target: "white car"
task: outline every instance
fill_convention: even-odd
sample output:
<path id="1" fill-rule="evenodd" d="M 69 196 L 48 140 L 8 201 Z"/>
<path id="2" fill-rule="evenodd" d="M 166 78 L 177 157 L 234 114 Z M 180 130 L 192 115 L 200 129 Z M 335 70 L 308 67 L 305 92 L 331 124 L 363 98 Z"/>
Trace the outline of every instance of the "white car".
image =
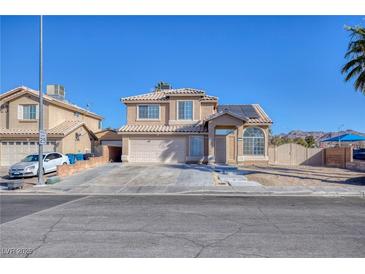
<path id="1" fill-rule="evenodd" d="M 25 177 L 38 176 L 38 165 L 39 167 L 38 158 L 38 154 L 31 154 L 26 157 L 21 161 L 11 166 L 9 170 L 9 177 L 12 178 Z M 67 156 L 60 153 L 54 152 L 43 153 L 43 174 L 56 171 L 58 165 L 69 164 L 69 160 Z"/>

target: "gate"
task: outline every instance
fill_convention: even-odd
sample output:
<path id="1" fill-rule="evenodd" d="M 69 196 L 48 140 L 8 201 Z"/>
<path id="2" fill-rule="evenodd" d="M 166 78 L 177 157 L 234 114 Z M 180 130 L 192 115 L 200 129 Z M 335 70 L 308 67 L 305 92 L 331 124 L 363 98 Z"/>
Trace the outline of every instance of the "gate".
<path id="1" fill-rule="evenodd" d="M 307 148 L 301 145 L 293 143 L 284 144 L 279 146 L 273 146 L 269 147 L 269 164 L 288 165 L 304 165 L 319 166 L 323 165 L 324 161 L 323 153 L 323 149 L 319 148 Z"/>

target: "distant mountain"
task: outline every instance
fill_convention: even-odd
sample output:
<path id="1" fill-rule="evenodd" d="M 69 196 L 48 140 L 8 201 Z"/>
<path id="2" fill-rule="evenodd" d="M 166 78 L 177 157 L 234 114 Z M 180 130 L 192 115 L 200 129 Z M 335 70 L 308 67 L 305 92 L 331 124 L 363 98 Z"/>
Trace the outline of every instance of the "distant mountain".
<path id="1" fill-rule="evenodd" d="M 331 132 L 317 131 L 307 131 L 295 130 L 291 131 L 288 133 L 283 133 L 273 136 L 276 137 L 285 137 L 290 139 L 301 138 L 303 139 L 308 136 L 313 136 L 316 141 L 317 142 L 318 142 L 325 139 L 345 134 L 354 134 L 358 135 L 365 136 L 365 133 L 358 132 L 350 129 L 346 129 L 348 130 Z"/>

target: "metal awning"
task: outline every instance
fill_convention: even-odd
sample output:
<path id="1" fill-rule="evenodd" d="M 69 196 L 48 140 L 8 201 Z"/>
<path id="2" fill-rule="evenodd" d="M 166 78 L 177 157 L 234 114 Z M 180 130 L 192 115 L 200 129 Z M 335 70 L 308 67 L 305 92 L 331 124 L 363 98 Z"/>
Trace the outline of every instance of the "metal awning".
<path id="1" fill-rule="evenodd" d="M 350 142 L 365 141 L 365 137 L 363 136 L 352 134 L 344 134 L 342 135 L 326 139 L 321 141 L 322 142 Z"/>

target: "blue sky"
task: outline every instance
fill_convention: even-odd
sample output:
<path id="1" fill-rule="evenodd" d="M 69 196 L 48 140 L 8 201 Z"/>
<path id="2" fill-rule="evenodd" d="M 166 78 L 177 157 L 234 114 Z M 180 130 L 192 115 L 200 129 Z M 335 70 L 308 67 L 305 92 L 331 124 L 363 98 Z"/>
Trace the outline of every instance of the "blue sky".
<path id="1" fill-rule="evenodd" d="M 120 102 L 121 97 L 147 92 L 159 81 L 170 82 L 174 88 L 191 87 L 206 90 L 208 94 L 218 96 L 220 103 L 260 103 L 274 121 L 273 133 L 287 132 L 294 129 L 336 131 L 340 127 L 365 132 L 365 96 L 353 90 L 352 84 L 344 82 L 339 70 L 345 61 L 343 57 L 349 38 L 343 26 L 364 24 L 364 17 L 324 16 L 317 17 L 283 16 L 180 16 L 45 16 L 44 21 L 44 76 L 45 84 L 57 83 L 65 85 L 68 100 L 83 107 L 89 103 L 91 110 L 105 116 L 104 127 L 118 127 L 125 123 L 125 108 Z M 0 89 L 2 93 L 21 84 L 38 89 L 38 40 L 39 18 L 34 16 L 1 16 L 0 20 L 1 54 Z"/>

